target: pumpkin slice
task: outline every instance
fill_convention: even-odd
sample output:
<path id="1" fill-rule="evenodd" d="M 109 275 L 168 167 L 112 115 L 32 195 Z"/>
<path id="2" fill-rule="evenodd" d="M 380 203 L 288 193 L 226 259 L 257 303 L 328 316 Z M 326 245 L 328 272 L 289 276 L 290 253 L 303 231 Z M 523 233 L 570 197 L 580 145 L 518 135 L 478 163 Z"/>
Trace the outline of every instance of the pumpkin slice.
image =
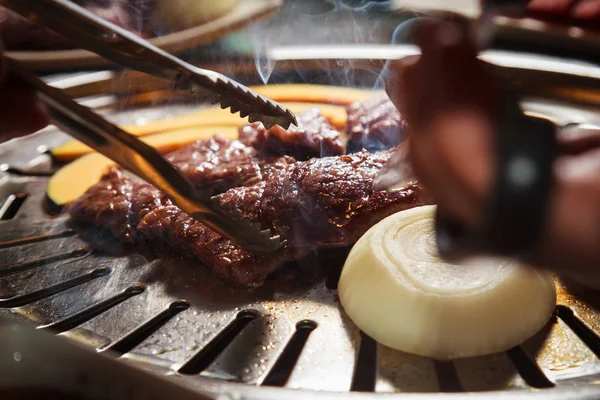
<path id="1" fill-rule="evenodd" d="M 218 107 L 210 107 L 177 117 L 164 120 L 152 121 L 144 125 L 129 125 L 122 127 L 128 132 L 136 136 L 144 136 L 158 134 L 165 134 L 167 138 L 175 132 L 187 131 L 192 132 L 197 131 L 198 140 L 211 136 L 216 132 L 224 133 L 227 138 L 237 138 L 237 128 L 248 123 L 247 118 L 242 118 Z M 328 104 L 306 103 L 289 103 L 285 105 L 297 114 L 317 106 L 323 115 L 331 121 L 332 125 L 341 130 L 345 129 L 347 115 L 344 107 Z M 60 162 L 67 162 L 93 151 L 90 147 L 76 140 L 71 140 L 53 149 L 52 154 L 55 159 Z M 173 140 L 169 143 L 177 144 L 177 138 L 164 140 Z M 235 130 L 233 136 L 228 135 Z"/>
<path id="2" fill-rule="evenodd" d="M 112 160 L 96 152 L 92 152 L 66 165 L 60 169 L 50 178 L 47 189 L 48 198 L 58 206 L 62 206 L 73 201 L 83 194 L 90 187 L 97 183 L 108 167 L 115 164 Z M 198 140 L 210 138 L 217 132 L 230 139 L 236 139 L 238 135 L 237 127 L 224 127 L 214 127 L 199 129 L 187 129 L 146 136 L 142 140 L 162 153 L 167 153 L 175 150 L 180 147 L 190 144 Z"/>
<path id="3" fill-rule="evenodd" d="M 357 101 L 362 101 L 374 96 L 377 92 L 370 90 L 324 85 L 300 84 L 272 84 L 274 85 L 256 86 L 250 87 L 255 91 L 272 99 L 279 102 L 309 102 L 331 104 L 346 106 Z"/>
<path id="4" fill-rule="evenodd" d="M 209 107 L 168 119 L 151 121 L 143 125 L 124 125 L 123 129 L 135 136 L 141 136 L 194 126 L 221 125 L 242 126 L 249 123 L 248 118 L 242 118 L 237 114 L 232 114 L 228 109 L 224 110 L 219 107 Z M 346 121 L 347 117 L 345 107 L 328 104 L 309 102 L 289 102 L 283 104 L 297 114 L 311 108 L 318 107 L 323 115 L 330 120 L 335 127 L 341 129 L 345 128 Z"/>
<path id="5" fill-rule="evenodd" d="M 234 126 L 216 125 L 218 126 L 193 127 L 189 127 L 146 136 L 141 139 L 162 153 L 166 153 L 193 142 L 211 137 L 216 133 L 220 133 L 229 139 L 236 139 L 238 136 L 238 128 Z M 76 140 L 72 140 L 65 143 L 52 150 L 52 155 L 57 162 L 68 162 L 94 151 L 82 142 Z"/>
<path id="6" fill-rule="evenodd" d="M 101 154 L 97 153 L 90 153 L 61 168 L 50 178 L 47 188 L 47 196 L 56 206 L 63 206 L 75 200 L 88 190 L 92 186 L 99 181 L 103 174 L 114 162 Z"/>

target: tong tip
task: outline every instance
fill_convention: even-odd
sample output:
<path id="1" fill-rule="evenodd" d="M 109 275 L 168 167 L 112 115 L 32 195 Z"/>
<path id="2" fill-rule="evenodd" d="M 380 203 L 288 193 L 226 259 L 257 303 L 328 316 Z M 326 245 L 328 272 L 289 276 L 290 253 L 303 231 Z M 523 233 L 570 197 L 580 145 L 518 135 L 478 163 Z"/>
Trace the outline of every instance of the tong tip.
<path id="1" fill-rule="evenodd" d="M 219 216 L 222 233 L 245 249 L 254 253 L 264 254 L 265 253 L 272 253 L 278 251 L 285 243 L 279 235 L 272 235 L 271 229 L 261 229 L 260 223 L 253 222 L 244 217 L 239 210 L 222 205 L 219 196 L 213 196 L 210 202 L 212 210 Z"/>
<path id="2" fill-rule="evenodd" d="M 242 118 L 248 115 L 250 123 L 260 121 L 268 129 L 276 125 L 278 125 L 287 130 L 292 125 L 297 125 L 297 121 L 296 117 L 292 111 L 283 105 L 278 103 L 271 99 L 258 93 L 251 89 L 220 74 L 211 71 L 210 75 L 211 79 L 206 79 L 206 76 L 196 75 L 196 85 L 192 85 L 193 90 L 200 98 L 205 99 L 214 104 L 219 104 L 223 109 L 229 108 L 232 113 L 239 113 Z"/>

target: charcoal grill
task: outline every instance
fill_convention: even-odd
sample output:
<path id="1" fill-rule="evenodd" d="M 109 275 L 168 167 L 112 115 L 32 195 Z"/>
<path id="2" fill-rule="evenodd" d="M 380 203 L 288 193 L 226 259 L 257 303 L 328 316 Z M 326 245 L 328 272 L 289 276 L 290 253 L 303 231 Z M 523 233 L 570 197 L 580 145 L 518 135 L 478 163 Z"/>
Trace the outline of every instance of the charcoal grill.
<path id="1" fill-rule="evenodd" d="M 395 351 L 379 345 L 358 330 L 340 308 L 335 289 L 335 266 L 330 277 L 291 281 L 284 274 L 253 291 L 231 288 L 215 280 L 205 269 L 176 258 L 154 258 L 141 252 L 98 251 L 88 245 L 99 238 L 83 238 L 68 226 L 67 217 L 53 214 L 46 206 L 45 189 L 49 174 L 56 168 L 46 150 L 68 139 L 64 134 L 49 127 L 34 136 L 0 146 L 0 315 L 32 322 L 39 329 L 53 332 L 97 351 L 143 367 L 158 377 L 171 377 L 188 387 L 228 398 L 340 398 L 350 395 L 365 399 L 396 398 L 469 397 L 494 398 L 506 396 L 552 398 L 600 398 L 600 318 L 594 306 L 600 303 L 600 295 L 576 286 L 557 283 L 559 290 L 557 312 L 544 330 L 524 344 L 501 354 L 444 363 Z M 531 99 L 526 105 L 530 112 L 547 115 L 561 124 L 600 123 L 594 110 Z M 189 109 L 185 105 L 172 103 L 109 114 L 119 123 L 154 119 Z M 112 74 L 91 74 L 89 79 L 100 79 L 107 88 L 115 88 Z M 80 96 L 89 95 L 83 87 L 103 87 L 96 81 L 70 89 Z M 113 101 L 104 97 L 94 104 L 105 107 Z M 120 97 L 119 107 L 127 101 Z M 565 63 L 561 68 L 573 67 Z"/>

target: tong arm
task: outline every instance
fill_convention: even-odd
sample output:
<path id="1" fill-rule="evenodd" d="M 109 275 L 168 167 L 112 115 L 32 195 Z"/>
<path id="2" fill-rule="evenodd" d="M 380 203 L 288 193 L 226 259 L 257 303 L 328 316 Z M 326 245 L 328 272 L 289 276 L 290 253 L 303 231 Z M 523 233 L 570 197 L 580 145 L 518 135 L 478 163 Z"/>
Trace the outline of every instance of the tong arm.
<path id="1" fill-rule="evenodd" d="M 212 190 L 198 190 L 171 164 L 150 146 L 71 99 L 60 90 L 48 85 L 32 73 L 21 66 L 16 61 L 6 58 L 10 70 L 26 83 L 38 91 L 41 100 L 50 107 L 53 123 L 62 129 L 156 187 L 168 196 L 180 209 L 222 235 L 238 243 L 249 250 L 257 253 L 276 251 L 280 246 L 279 236 L 271 237 L 269 230 L 260 230 L 260 226 L 243 219 L 233 210 L 223 209 L 218 201 L 212 197 Z"/>
<path id="2" fill-rule="evenodd" d="M 120 65 L 172 81 L 176 89 L 188 89 L 200 99 L 220 104 L 222 108 L 230 108 L 232 113 L 239 112 L 242 117 L 249 116 L 250 122 L 261 121 L 268 128 L 277 125 L 287 128 L 292 124 L 297 125 L 296 117 L 289 109 L 218 73 L 196 67 L 174 56 L 132 33 L 95 15 L 91 12 L 68 0 L 0 0 L 0 4 L 7 7 L 31 20 L 48 27 L 68 38 L 83 48 L 90 50 Z"/>

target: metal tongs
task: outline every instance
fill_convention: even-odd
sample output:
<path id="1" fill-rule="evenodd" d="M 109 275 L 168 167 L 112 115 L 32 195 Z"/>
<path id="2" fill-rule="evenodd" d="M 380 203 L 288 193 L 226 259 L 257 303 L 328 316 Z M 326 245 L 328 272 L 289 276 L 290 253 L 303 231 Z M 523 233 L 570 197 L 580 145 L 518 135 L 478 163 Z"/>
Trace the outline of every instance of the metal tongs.
<path id="1" fill-rule="evenodd" d="M 123 66 L 172 81 L 177 89 L 189 89 L 194 95 L 202 100 L 220 104 L 221 108 L 230 108 L 231 112 L 240 112 L 241 117 L 248 116 L 251 122 L 260 121 L 268 128 L 277 124 L 285 128 L 297 123 L 294 114 L 285 107 L 218 73 L 195 67 L 160 49 L 131 33 L 99 17 L 67 0 L 0 0 L 1 4 L 31 20 L 41 24 L 63 35 L 79 45 Z M 73 100 L 60 90 L 49 86 L 14 60 L 7 59 L 11 71 L 38 91 L 41 99 L 49 106 L 54 124 L 161 190 L 182 210 L 221 234 L 253 252 L 274 252 L 282 245 L 279 236 L 271 236 L 270 230 L 261 230 L 260 226 L 241 217 L 239 211 L 223 207 L 210 189 L 201 190 L 194 188 L 188 180 L 153 148 Z"/>

